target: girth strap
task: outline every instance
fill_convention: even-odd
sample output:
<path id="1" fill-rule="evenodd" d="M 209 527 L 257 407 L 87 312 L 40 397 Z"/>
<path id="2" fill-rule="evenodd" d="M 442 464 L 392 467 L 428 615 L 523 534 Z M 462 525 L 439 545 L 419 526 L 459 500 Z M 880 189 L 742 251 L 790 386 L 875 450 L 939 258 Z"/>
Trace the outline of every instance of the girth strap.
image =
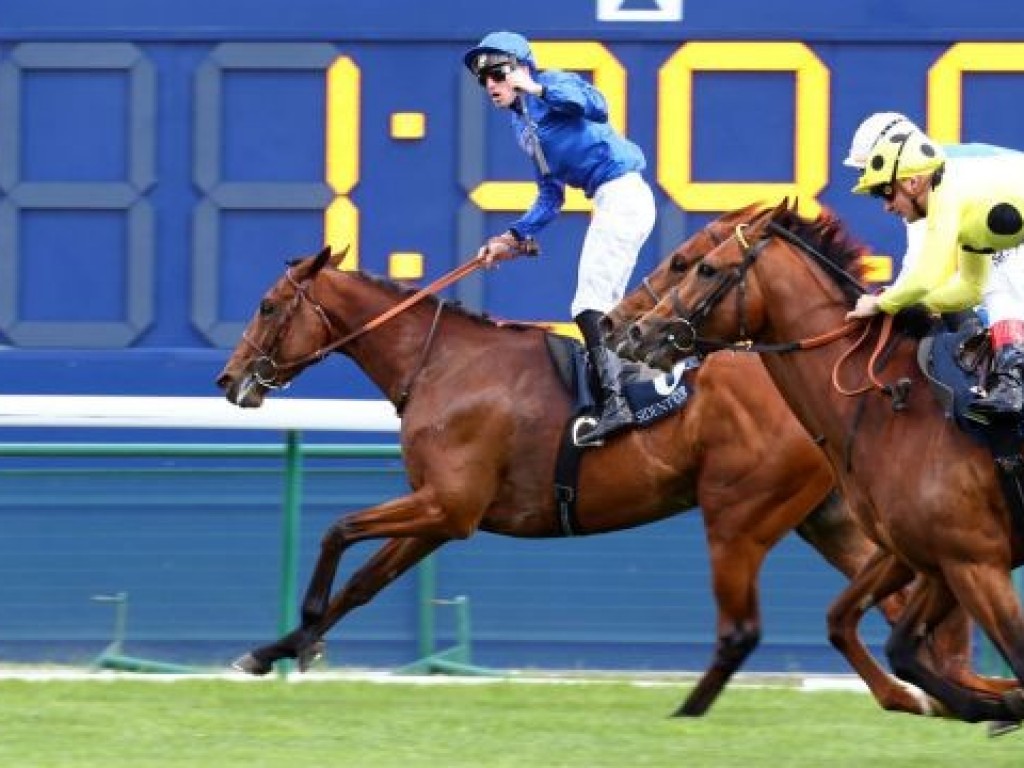
<path id="1" fill-rule="evenodd" d="M 569 537 L 580 533 L 576 511 L 578 479 L 580 460 L 583 449 L 576 445 L 573 437 L 575 416 L 568 420 L 563 429 L 556 460 L 554 479 L 554 495 L 557 514 L 562 535 Z"/>

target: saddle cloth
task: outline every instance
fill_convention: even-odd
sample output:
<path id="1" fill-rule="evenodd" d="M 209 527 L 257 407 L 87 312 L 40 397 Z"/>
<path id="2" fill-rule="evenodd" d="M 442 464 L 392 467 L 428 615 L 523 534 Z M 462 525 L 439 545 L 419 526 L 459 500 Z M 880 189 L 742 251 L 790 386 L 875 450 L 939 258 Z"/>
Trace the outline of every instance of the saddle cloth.
<path id="1" fill-rule="evenodd" d="M 644 427 L 677 411 L 684 406 L 692 394 L 692 388 L 686 383 L 684 375 L 686 371 L 696 369 L 699 365 L 699 359 L 694 356 L 678 361 L 671 371 L 666 373 L 635 362 L 623 360 L 623 367 L 620 379 L 623 394 L 630 406 L 638 427 Z M 578 415 L 593 410 L 596 403 L 590 383 L 586 350 L 578 341 L 567 337 L 550 334 L 547 337 L 549 352 L 573 402 L 572 413 Z"/>

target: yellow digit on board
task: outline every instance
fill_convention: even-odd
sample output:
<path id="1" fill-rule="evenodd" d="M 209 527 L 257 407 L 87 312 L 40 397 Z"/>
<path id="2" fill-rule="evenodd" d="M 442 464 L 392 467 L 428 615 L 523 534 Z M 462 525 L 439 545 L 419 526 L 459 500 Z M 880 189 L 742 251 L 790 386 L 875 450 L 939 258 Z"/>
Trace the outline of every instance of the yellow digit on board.
<path id="1" fill-rule="evenodd" d="M 532 48 L 540 68 L 572 70 L 592 73 L 593 83 L 604 95 L 608 104 L 610 124 L 621 133 L 625 134 L 626 96 L 626 72 L 620 62 L 601 43 L 577 41 L 573 42 L 535 42 Z M 536 185 L 532 182 L 505 182 L 487 181 L 480 184 L 469 193 L 471 198 L 483 211 L 525 211 L 531 206 L 536 196 Z M 567 187 L 564 211 L 591 211 L 591 204 L 580 190 Z"/>
<path id="2" fill-rule="evenodd" d="M 360 136 L 359 126 L 360 108 L 360 71 L 350 58 L 341 57 L 333 62 L 327 73 L 326 108 L 326 180 L 336 196 L 324 213 L 325 245 L 329 245 L 336 252 L 350 246 L 349 252 L 341 267 L 345 269 L 357 269 L 359 264 L 359 212 L 348 196 L 359 180 Z"/>
<path id="3" fill-rule="evenodd" d="M 1024 43 L 959 43 L 950 47 L 931 67 L 928 74 L 928 134 L 941 143 L 957 143 L 961 140 L 963 107 L 962 100 L 962 72 L 1024 72 Z"/>
<path id="4" fill-rule="evenodd" d="M 678 206 L 689 211 L 725 211 L 760 201 L 773 202 L 786 196 L 800 199 L 802 213 L 816 215 L 821 208 L 815 199 L 828 182 L 828 146 L 830 99 L 828 69 L 806 45 L 794 42 L 692 42 L 684 45 L 666 61 L 659 72 L 657 177 L 661 185 Z M 692 102 L 693 76 L 696 71 L 794 72 L 796 76 L 794 177 L 792 182 L 702 182 L 693 180 Z M 760 116 L 745 111 L 744 104 L 737 102 L 727 120 L 756 122 Z"/>

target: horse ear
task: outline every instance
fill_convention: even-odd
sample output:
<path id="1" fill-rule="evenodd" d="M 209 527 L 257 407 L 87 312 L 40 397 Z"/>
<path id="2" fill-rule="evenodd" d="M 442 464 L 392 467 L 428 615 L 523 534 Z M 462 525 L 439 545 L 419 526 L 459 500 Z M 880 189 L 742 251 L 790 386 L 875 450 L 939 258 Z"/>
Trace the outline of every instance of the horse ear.
<path id="1" fill-rule="evenodd" d="M 309 273 L 311 277 L 320 271 L 327 262 L 331 254 L 330 246 L 326 246 L 321 251 L 314 259 L 310 267 Z"/>
<path id="2" fill-rule="evenodd" d="M 348 254 L 350 249 L 350 245 L 346 245 L 341 251 L 333 255 L 330 262 L 332 267 L 338 269 Z"/>

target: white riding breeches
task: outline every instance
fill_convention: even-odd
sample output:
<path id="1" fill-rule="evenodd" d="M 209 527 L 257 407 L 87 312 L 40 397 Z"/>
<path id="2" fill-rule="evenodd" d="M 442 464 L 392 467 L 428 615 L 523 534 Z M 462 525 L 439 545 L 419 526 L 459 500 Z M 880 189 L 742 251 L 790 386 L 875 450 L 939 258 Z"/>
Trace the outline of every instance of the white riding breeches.
<path id="1" fill-rule="evenodd" d="M 983 303 L 987 316 L 987 321 L 989 325 L 1005 320 L 1024 320 L 1024 245 L 994 253 L 992 267 L 983 294 Z"/>
<path id="2" fill-rule="evenodd" d="M 640 174 L 633 172 L 603 184 L 595 192 L 592 218 L 584 240 L 578 270 L 577 289 L 571 307 L 572 318 L 587 310 L 595 310 L 604 314 L 611 310 L 623 297 L 640 250 L 653 229 L 655 218 L 655 207 L 653 193 Z"/>

